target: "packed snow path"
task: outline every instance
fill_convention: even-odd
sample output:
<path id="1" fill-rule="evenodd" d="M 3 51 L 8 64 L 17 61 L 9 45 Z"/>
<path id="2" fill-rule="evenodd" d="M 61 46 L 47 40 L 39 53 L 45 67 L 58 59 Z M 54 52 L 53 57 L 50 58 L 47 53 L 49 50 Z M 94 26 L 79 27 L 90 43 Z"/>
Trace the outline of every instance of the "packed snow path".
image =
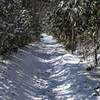
<path id="1" fill-rule="evenodd" d="M 93 92 L 94 92 L 93 88 L 96 81 L 89 80 L 86 76 L 89 74 L 85 73 L 84 67 L 84 64 L 78 62 L 80 62 L 79 58 L 70 54 L 66 52 L 61 44 L 57 43 L 57 41 L 50 36 L 46 35 L 47 34 L 42 34 L 43 37 L 40 42 L 37 42 L 29 45 L 24 48 L 19 50 L 17 54 L 12 54 L 12 55 L 8 60 L 4 60 L 1 65 L 0 68 L 0 100 L 97 100 L 96 96 L 93 96 Z"/>

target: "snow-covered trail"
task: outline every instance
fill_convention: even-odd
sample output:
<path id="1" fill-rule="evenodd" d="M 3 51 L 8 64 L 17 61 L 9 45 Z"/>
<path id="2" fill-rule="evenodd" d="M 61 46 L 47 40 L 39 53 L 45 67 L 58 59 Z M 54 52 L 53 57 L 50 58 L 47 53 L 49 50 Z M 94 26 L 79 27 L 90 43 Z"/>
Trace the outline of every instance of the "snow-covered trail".
<path id="1" fill-rule="evenodd" d="M 23 49 L 19 49 L 18 53 L 17 54 L 13 54 L 9 59 L 3 62 L 0 66 L 0 100 L 95 100 L 97 99 L 93 94 L 94 91 L 93 88 L 96 82 L 92 80 L 87 78 L 88 74 L 85 72 L 84 67 L 84 63 L 82 64 L 79 63 L 80 59 L 76 56 L 71 55 L 66 52 L 61 44 L 57 43 L 57 41 L 50 36 L 46 35 L 47 34 L 42 34 L 43 37 L 40 42 L 35 43 L 27 46 Z"/>

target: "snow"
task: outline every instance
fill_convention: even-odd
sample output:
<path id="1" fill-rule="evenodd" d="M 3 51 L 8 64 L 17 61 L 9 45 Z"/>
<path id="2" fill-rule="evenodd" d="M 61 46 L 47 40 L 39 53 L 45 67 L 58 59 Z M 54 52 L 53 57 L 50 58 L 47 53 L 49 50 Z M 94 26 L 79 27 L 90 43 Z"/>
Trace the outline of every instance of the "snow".
<path id="1" fill-rule="evenodd" d="M 57 41 L 51 36 L 45 35 L 47 34 L 42 34 L 43 37 L 40 42 L 31 43 L 24 48 L 19 50 L 16 54 L 12 54 L 7 60 L 3 60 L 1 64 L 0 65 L 0 100 L 100 100 L 100 96 L 95 93 L 100 92 L 100 88 L 96 88 L 100 86 L 100 79 L 96 79 L 94 80 L 90 75 L 90 73 L 86 72 L 85 68 L 86 64 L 86 62 L 80 62 L 80 58 L 78 56 L 69 54 L 64 48 L 62 44 L 57 43 Z"/>

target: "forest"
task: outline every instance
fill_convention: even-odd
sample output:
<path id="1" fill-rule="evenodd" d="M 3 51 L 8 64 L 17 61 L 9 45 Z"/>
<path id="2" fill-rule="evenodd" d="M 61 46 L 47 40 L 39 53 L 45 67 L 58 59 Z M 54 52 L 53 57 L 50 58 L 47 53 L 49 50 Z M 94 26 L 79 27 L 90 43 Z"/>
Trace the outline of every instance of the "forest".
<path id="1" fill-rule="evenodd" d="M 2 66 L 0 69 L 0 84 L 7 84 L 0 87 L 0 100 L 100 100 L 100 97 L 99 99 L 92 97 L 93 96 L 100 96 L 100 67 L 100 11 L 100 0 L 0 0 L 0 66 Z M 5 80 L 4 82 L 5 74 L 5 68 L 8 69 L 10 65 L 12 67 L 17 65 L 23 69 L 24 67 L 25 71 L 21 70 L 15 69 L 11 71 L 12 73 L 16 73 L 15 79 L 14 83 L 10 84 L 15 84 L 15 88 L 17 83 L 21 83 L 26 84 L 25 81 L 21 82 L 26 76 L 26 82 L 32 81 L 32 73 L 36 74 L 36 81 L 40 82 L 40 86 L 41 88 L 37 89 L 40 94 L 35 98 L 37 91 L 34 90 L 33 87 L 35 87 L 35 82 L 32 87 L 34 96 L 32 95 L 34 98 L 30 97 L 31 95 L 31 91 L 29 87 L 27 88 L 22 85 L 27 91 L 27 97 L 25 93 L 24 95 L 25 90 L 18 90 L 21 91 L 18 98 L 15 92 L 12 93 L 14 98 L 9 93 L 5 98 L 6 92 L 1 90 L 1 89 L 5 88 L 9 89 L 6 87 L 13 88 L 9 86 L 5 86 L 8 84 Z M 73 98 L 67 97 L 66 96 L 62 97 L 63 93 L 62 92 L 60 97 L 59 90 L 61 84 L 55 79 L 49 79 L 57 74 L 58 78 L 63 78 L 58 76 L 63 73 L 65 78 L 68 76 L 67 71 L 71 74 L 70 76 L 71 84 L 73 83 L 71 78 L 75 79 L 76 84 L 72 85 L 73 89 L 71 90 L 78 93 L 74 96 L 74 92 L 71 94 Z M 79 92 L 76 91 L 75 85 L 79 85 L 79 89 L 84 88 L 84 84 L 88 84 L 90 92 L 86 94 L 81 94 L 82 96 L 79 97 Z M 80 66 L 85 66 L 85 74 L 79 75 L 78 70 L 81 74 L 81 69 Z M 86 73 L 95 78 L 95 82 L 92 78 L 87 79 L 85 76 L 88 75 Z M 82 77 L 84 81 L 81 87 Z M 7 80 L 13 79 L 9 76 Z M 43 81 L 44 87 L 42 87 L 41 83 Z M 46 81 L 48 86 L 47 89 L 46 84 L 44 81 Z M 55 72 L 58 67 L 58 73 Z M 50 66 L 53 66 L 53 68 L 49 69 Z M 75 76 L 79 76 L 78 80 Z M 70 84 L 66 82 L 62 84 Z M 45 87 L 45 90 L 40 90 Z M 10 71 L 6 70 L 8 74 Z M 77 70 L 74 69 L 75 65 Z M 43 70 L 41 67 L 39 66 L 43 66 Z M 44 67 L 46 65 L 48 69 Z M 46 78 L 43 78 L 43 74 L 44 76 Z M 32 85 L 30 83 L 28 86 Z M 93 95 L 91 97 L 88 95 Z M 81 80 L 80 81 L 80 76 L 81 76 Z M 19 82 L 17 79 L 18 76 Z M 83 67 L 82 71 L 84 71 Z M 40 69 L 40 73 L 38 72 Z M 86 91 L 88 91 L 87 87 Z M 40 81 L 39 76 L 41 79 Z M 29 97 L 30 99 L 26 98 Z M 85 93 L 85 90 L 83 92 Z M 95 91 L 95 93 L 92 92 Z M 3 76 L 3 81 L 2 79 Z M 29 95 L 28 93 L 29 90 Z"/>
<path id="2" fill-rule="evenodd" d="M 51 28 L 51 33 L 62 42 L 67 50 L 71 50 L 71 51 L 73 55 L 74 51 L 78 50 L 85 60 L 88 56 L 94 56 L 95 64 L 95 66 L 98 66 L 98 56 L 100 48 L 100 14 L 100 1 L 96 0 L 64 0 L 59 2 L 63 4 L 60 4 L 56 11 L 52 14 L 50 18 Z"/>
<path id="3" fill-rule="evenodd" d="M 58 41 L 62 42 L 67 50 L 71 50 L 72 55 L 76 50 L 82 55 L 84 59 L 90 56 L 94 56 L 95 64 L 95 66 L 98 66 L 98 56 L 100 48 L 100 42 L 99 44 L 100 36 L 99 32 L 100 26 L 100 1 L 96 0 L 50 0 L 52 1 L 46 0 L 1 0 L 0 3 L 0 54 L 3 55 L 11 53 L 11 51 L 17 51 L 18 48 L 30 43 L 35 40 L 39 39 L 40 34 L 45 31 L 58 39 Z"/>
<path id="4" fill-rule="evenodd" d="M 23 46 L 33 41 L 34 40 L 40 39 L 39 38 L 40 34 L 42 30 L 41 28 L 41 24 L 40 24 L 42 19 L 40 18 L 44 15 L 41 14 L 41 10 L 44 9 L 45 1 L 29 0 L 0 0 L 0 54 L 3 55 L 11 53 L 11 51 L 17 51 L 18 48 Z"/>

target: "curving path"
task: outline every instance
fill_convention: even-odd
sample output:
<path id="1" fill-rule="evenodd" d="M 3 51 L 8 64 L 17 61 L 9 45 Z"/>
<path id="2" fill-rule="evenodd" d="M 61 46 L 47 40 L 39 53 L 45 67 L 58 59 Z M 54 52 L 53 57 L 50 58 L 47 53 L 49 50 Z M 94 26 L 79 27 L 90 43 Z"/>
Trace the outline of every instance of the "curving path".
<path id="1" fill-rule="evenodd" d="M 11 55 L 11 56 L 8 60 L 4 60 L 0 66 L 0 100 L 95 100 L 98 98 L 95 96 L 93 96 L 94 92 L 93 88 L 96 82 L 88 78 L 88 73 L 85 72 L 84 67 L 85 63 L 79 63 L 80 61 L 78 57 L 67 53 L 61 44 L 57 43 L 57 41 L 50 36 L 46 35 L 47 34 L 42 34 L 43 38 L 41 38 L 41 41 L 27 46 L 23 49 L 19 49 L 18 53 L 16 54 Z"/>

